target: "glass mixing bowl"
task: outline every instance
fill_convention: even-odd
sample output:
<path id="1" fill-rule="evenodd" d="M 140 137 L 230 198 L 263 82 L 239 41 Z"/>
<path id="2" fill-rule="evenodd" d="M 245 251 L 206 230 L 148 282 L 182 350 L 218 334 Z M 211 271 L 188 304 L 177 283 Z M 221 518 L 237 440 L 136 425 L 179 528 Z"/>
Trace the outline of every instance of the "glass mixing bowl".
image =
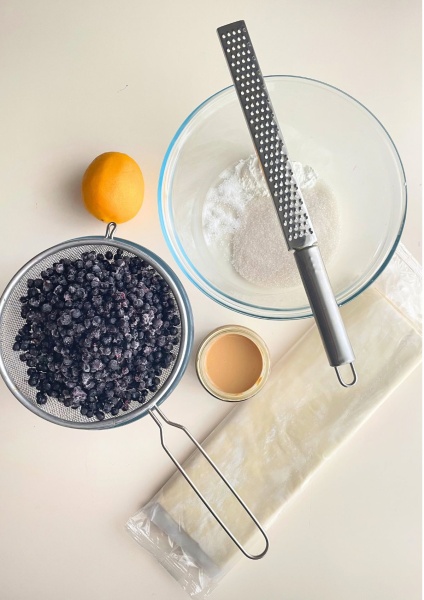
<path id="1" fill-rule="evenodd" d="M 325 263 L 337 302 L 341 305 L 356 297 L 374 281 L 387 265 L 398 244 L 405 220 L 407 199 L 405 175 L 398 152 L 388 133 L 376 117 L 359 102 L 339 89 L 312 79 L 290 76 L 268 76 L 265 81 L 285 140 L 291 160 L 310 166 L 332 190 L 338 211 L 337 230 L 329 233 L 337 240 L 336 247 Z M 162 229 L 170 249 L 180 267 L 193 283 L 208 296 L 224 306 L 250 316 L 274 319 L 294 319 L 312 315 L 300 278 L 270 289 L 248 282 L 235 271 L 227 257 L 206 243 L 202 214 L 208 190 L 220 181 L 220 174 L 230 167 L 254 154 L 254 148 L 233 86 L 214 94 L 193 111 L 177 131 L 167 151 L 162 165 L 158 189 L 159 211 Z M 320 237 L 316 227 L 319 246 Z"/>

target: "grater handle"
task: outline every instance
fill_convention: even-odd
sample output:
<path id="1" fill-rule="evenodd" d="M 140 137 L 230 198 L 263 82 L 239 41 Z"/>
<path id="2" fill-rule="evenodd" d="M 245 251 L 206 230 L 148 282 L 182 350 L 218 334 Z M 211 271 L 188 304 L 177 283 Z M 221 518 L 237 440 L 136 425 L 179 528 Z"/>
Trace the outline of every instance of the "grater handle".
<path id="1" fill-rule="evenodd" d="M 314 245 L 298 250 L 293 250 L 299 272 L 325 348 L 330 365 L 335 368 L 340 383 L 345 387 L 350 387 L 356 383 L 357 377 L 353 364 L 355 357 L 339 311 L 318 246 Z M 353 378 L 351 382 L 347 383 L 343 380 L 337 368 L 345 364 L 350 364 Z"/>

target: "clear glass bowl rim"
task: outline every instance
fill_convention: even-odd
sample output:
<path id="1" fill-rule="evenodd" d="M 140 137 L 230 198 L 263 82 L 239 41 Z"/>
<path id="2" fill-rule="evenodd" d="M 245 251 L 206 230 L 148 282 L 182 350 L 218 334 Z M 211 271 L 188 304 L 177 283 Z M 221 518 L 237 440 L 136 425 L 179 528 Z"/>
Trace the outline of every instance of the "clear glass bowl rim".
<path id="1" fill-rule="evenodd" d="M 194 285 L 208 297 L 223 306 L 244 315 L 259 318 L 274 320 L 295 320 L 313 317 L 309 305 L 289 309 L 259 306 L 236 299 L 215 287 L 202 275 L 189 259 L 177 235 L 173 226 L 169 221 L 164 206 L 166 202 L 170 206 L 171 198 L 163 199 L 163 189 L 169 161 L 174 148 L 187 127 L 202 109 L 216 99 L 230 90 L 234 90 L 234 86 L 230 85 L 214 93 L 197 106 L 184 120 L 174 135 L 163 158 L 158 183 L 158 210 L 161 227 L 164 237 L 174 259 L 183 272 Z M 390 261 L 400 241 L 406 218 L 408 201 L 406 175 L 400 155 L 394 142 L 388 131 L 377 117 L 361 102 L 346 92 L 332 85 L 313 78 L 294 75 L 279 75 L 266 75 L 264 80 L 292 79 L 315 84 L 342 95 L 365 111 L 380 126 L 387 138 L 399 163 L 401 182 L 405 191 L 403 213 L 396 236 L 386 258 L 373 275 L 364 283 L 341 301 L 337 301 L 340 307 L 355 298 L 368 288 L 379 276 L 384 270 Z M 174 235 L 178 250 L 171 239 L 170 230 Z M 171 184 L 174 176 L 172 171 L 171 176 Z"/>

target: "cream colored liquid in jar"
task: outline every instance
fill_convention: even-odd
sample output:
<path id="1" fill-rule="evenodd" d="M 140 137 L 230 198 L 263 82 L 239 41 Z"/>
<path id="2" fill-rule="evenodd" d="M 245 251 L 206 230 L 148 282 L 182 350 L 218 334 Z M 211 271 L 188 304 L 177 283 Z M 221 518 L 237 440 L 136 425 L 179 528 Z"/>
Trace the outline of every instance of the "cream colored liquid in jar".
<path id="1" fill-rule="evenodd" d="M 205 360 L 205 369 L 207 376 L 214 385 L 223 392 L 230 394 L 241 394 L 255 385 L 261 374 L 263 366 L 263 361 L 261 353 L 257 346 L 253 341 L 242 335 L 234 334 L 224 334 L 216 339 L 208 349 Z"/>

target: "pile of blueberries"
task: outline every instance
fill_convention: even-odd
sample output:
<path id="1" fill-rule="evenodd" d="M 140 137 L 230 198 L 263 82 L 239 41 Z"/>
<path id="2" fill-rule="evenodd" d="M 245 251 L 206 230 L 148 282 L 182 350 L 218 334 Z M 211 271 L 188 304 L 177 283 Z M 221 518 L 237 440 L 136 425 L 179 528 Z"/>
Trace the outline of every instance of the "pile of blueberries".
<path id="1" fill-rule="evenodd" d="M 116 416 L 122 411 L 129 411 L 131 402 L 145 403 L 148 395 L 157 391 L 163 370 L 171 367 L 175 361 L 181 334 L 179 310 L 169 285 L 150 264 L 136 256 L 128 256 L 119 249 L 102 253 L 84 252 L 76 259 L 63 258 L 40 273 L 39 278 L 27 280 L 27 293 L 21 297 L 21 315 L 25 322 L 16 335 L 13 350 L 20 352 L 20 360 L 26 363 L 29 385 L 37 389 L 36 402 L 43 406 L 51 397 L 89 418 L 104 419 L 106 415 Z"/>

